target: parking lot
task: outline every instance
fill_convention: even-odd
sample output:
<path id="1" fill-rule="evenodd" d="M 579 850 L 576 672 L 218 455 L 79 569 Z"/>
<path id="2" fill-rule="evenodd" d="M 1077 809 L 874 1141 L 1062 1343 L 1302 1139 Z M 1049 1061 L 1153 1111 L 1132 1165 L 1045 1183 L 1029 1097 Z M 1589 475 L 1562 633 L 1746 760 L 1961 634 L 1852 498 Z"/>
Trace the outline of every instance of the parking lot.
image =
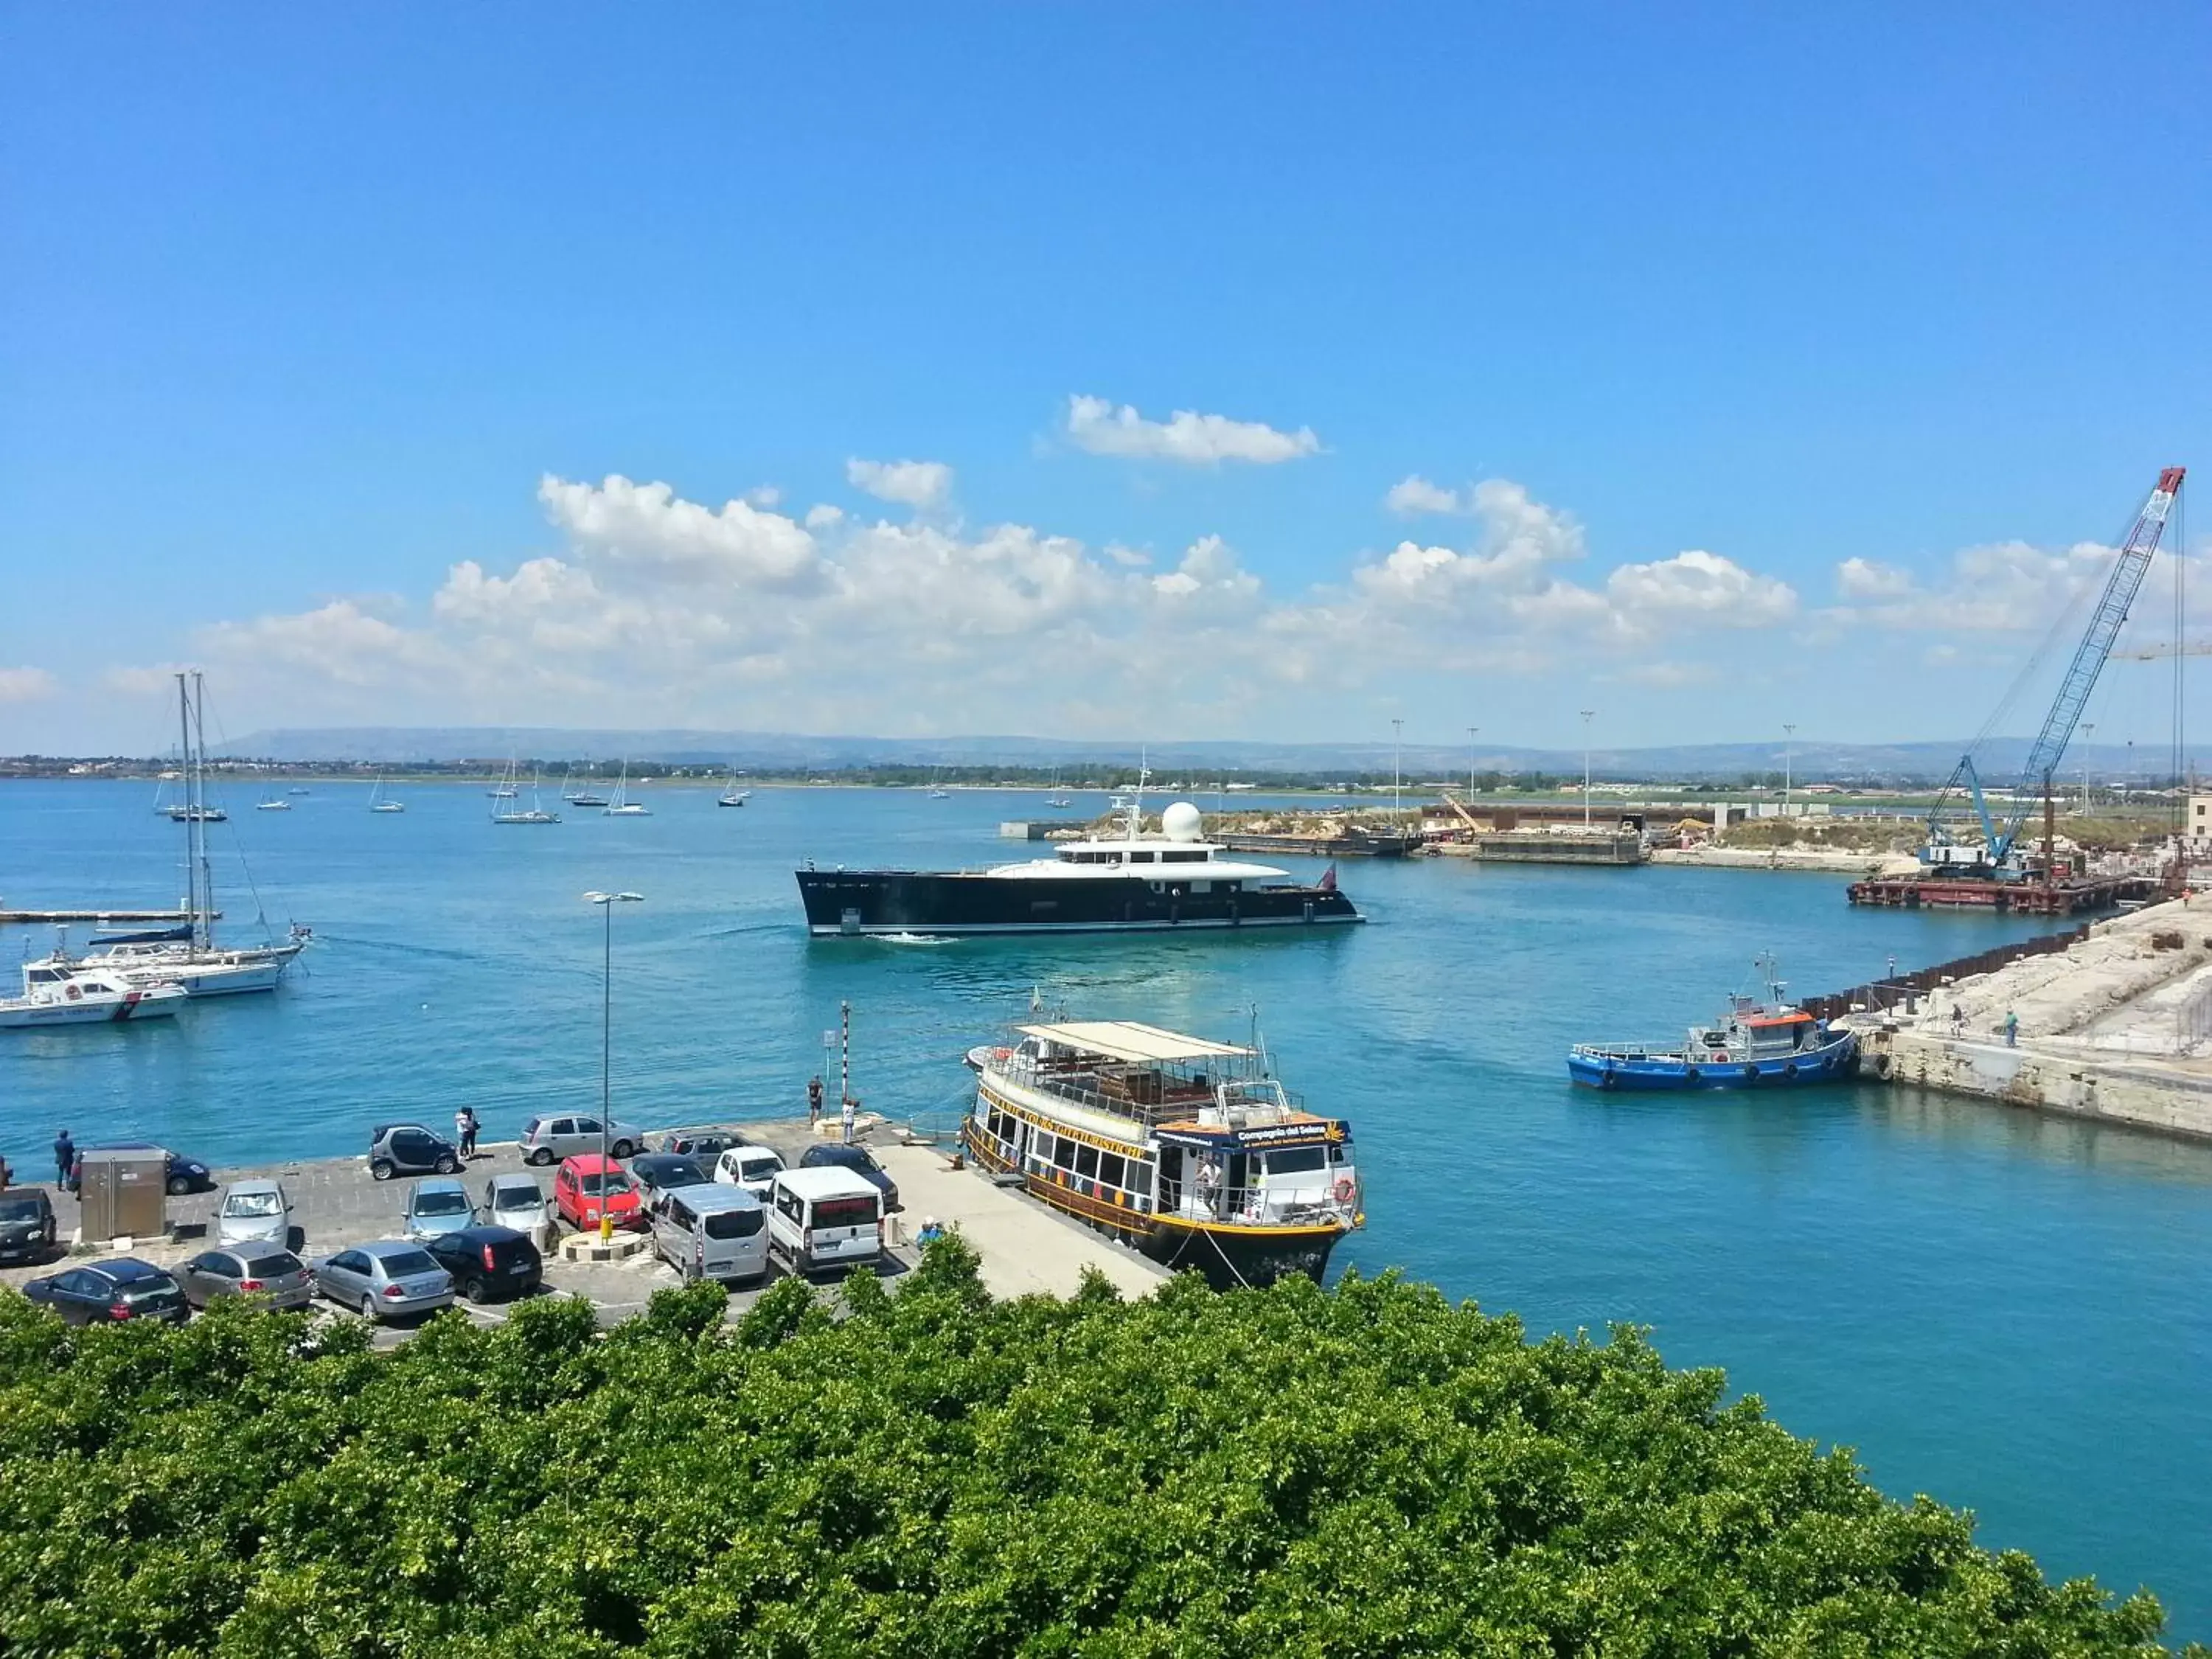
<path id="1" fill-rule="evenodd" d="M 309 1262 L 352 1245 L 400 1236 L 402 1207 L 413 1181 L 404 1176 L 380 1183 L 371 1176 L 364 1157 L 214 1170 L 216 1190 L 167 1199 L 171 1237 L 133 1241 L 127 1253 L 166 1267 L 181 1263 L 210 1246 L 213 1218 L 225 1185 L 253 1177 L 281 1182 L 294 1207 L 292 1249 Z M 654 1291 L 680 1282 L 649 1249 L 617 1262 L 568 1262 L 556 1250 L 546 1254 L 543 1293 L 582 1295 L 593 1304 L 603 1323 L 614 1323 L 642 1310 Z M 525 1167 L 514 1142 L 482 1143 L 460 1173 L 472 1197 L 481 1203 L 485 1183 L 493 1175 L 528 1173 L 550 1196 L 553 1170 Z M 48 1186 L 63 1249 L 47 1263 L 0 1267 L 0 1282 L 19 1285 L 71 1260 L 68 1249 L 80 1222 L 76 1195 Z M 805 1121 L 746 1124 L 745 1134 L 795 1164 L 811 1139 Z M 912 1264 L 906 1216 L 890 1217 L 883 1273 L 896 1278 Z M 478 1307 L 459 1300 L 454 1305 L 467 1317 L 489 1325 L 503 1322 L 511 1310 L 506 1304 Z M 419 1322 L 400 1320 L 379 1328 L 379 1346 L 397 1344 Z M 761 1286 L 735 1288 L 731 1298 L 732 1317 L 750 1306 Z M 324 1317 L 358 1319 L 319 1299 L 315 1305 Z"/>

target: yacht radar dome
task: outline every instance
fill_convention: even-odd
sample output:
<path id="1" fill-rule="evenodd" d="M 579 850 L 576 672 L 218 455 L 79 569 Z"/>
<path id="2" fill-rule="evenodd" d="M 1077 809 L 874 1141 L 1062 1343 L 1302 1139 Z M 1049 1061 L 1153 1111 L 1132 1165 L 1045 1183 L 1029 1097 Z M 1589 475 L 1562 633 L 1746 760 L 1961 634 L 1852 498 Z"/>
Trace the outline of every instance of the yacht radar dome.
<path id="1" fill-rule="evenodd" d="M 1188 801 L 1177 801 L 1168 805 L 1162 815 L 1162 830 L 1169 840 L 1178 842 L 1194 842 L 1202 838 L 1202 820 L 1199 809 Z"/>

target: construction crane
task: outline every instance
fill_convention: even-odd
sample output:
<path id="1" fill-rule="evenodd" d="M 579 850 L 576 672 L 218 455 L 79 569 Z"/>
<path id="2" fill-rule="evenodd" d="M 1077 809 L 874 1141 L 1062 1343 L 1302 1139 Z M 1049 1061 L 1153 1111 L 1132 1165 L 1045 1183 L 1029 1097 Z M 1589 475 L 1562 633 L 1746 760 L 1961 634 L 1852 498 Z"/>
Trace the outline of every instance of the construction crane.
<path id="1" fill-rule="evenodd" d="M 1964 755 L 1929 814 L 1921 862 L 1952 877 L 1981 877 L 2015 882 L 2026 879 L 2029 871 L 2015 848 L 2018 837 L 2039 799 L 2048 811 L 2054 775 L 2146 574 L 2184 479 L 2184 467 L 2165 468 L 2124 543 L 2077 648 L 1999 822 L 1990 809 L 1971 750 Z M 1970 799 L 1983 836 L 1979 845 L 1955 840 L 1945 818 L 1946 810 L 1963 795 Z M 2049 850 L 2046 846 L 2045 872 L 2049 880 Z"/>

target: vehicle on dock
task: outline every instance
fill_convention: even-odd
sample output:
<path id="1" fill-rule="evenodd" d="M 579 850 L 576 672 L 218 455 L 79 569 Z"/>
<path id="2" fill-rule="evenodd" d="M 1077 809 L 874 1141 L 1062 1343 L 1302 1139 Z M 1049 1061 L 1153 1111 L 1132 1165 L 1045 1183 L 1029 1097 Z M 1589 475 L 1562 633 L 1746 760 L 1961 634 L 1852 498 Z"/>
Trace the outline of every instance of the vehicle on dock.
<path id="1" fill-rule="evenodd" d="M 769 1267 L 766 1209 L 757 1194 L 740 1188 L 718 1183 L 662 1192 L 653 1195 L 648 1222 L 656 1253 L 686 1281 L 708 1278 L 723 1282 L 757 1282 L 765 1277 Z"/>
<path id="2" fill-rule="evenodd" d="M 1328 872 L 1312 884 L 1286 881 L 1285 870 L 1224 857 L 1222 844 L 1205 839 L 1199 810 L 1188 802 L 1173 802 L 1162 814 L 1161 834 L 1146 835 L 1133 797 L 1121 833 L 1063 842 L 1052 858 L 955 872 L 803 868 L 797 875 L 810 934 L 816 937 L 1216 930 L 1356 924 L 1364 920 Z"/>
<path id="3" fill-rule="evenodd" d="M 883 1194 L 874 1183 L 848 1168 L 832 1166 L 787 1170 L 775 1176 L 769 1206 L 769 1249 L 801 1276 L 825 1267 L 845 1267 L 877 1262 L 883 1253 Z"/>
<path id="4" fill-rule="evenodd" d="M 1195 1268 L 1218 1288 L 1263 1285 L 1291 1273 L 1322 1278 L 1335 1244 L 1365 1221 L 1349 1123 L 1310 1112 L 1273 1074 L 1262 1045 L 1228 1045 L 1127 1021 L 1041 1024 L 1017 1027 L 1008 1045 L 973 1049 L 967 1058 L 980 1075 L 975 1103 L 961 1130 L 965 1151 L 985 1172 L 1018 1176 L 1027 1192 L 1175 1268 Z"/>
<path id="5" fill-rule="evenodd" d="M 314 1278 L 303 1262 L 281 1243 L 261 1241 L 234 1243 L 204 1252 L 189 1261 L 175 1273 L 187 1303 L 195 1310 L 204 1310 L 212 1302 L 227 1297 L 252 1297 L 271 1310 L 305 1308 L 317 1293 Z"/>
<path id="6" fill-rule="evenodd" d="M 781 1154 L 769 1147 L 741 1142 L 725 1148 L 714 1160 L 714 1178 L 716 1182 L 744 1188 L 765 1202 L 770 1195 L 775 1176 L 787 1166 Z"/>
<path id="7" fill-rule="evenodd" d="M 599 1229 L 603 1213 L 618 1228 L 635 1230 L 644 1225 L 642 1200 L 638 1187 L 618 1164 L 594 1152 L 570 1157 L 562 1162 L 554 1181 L 554 1202 L 557 1216 L 580 1232 Z"/>
<path id="8" fill-rule="evenodd" d="M 799 1168 L 842 1168 L 848 1170 L 873 1185 L 882 1196 L 885 1212 L 896 1212 L 903 1208 L 895 1180 L 865 1146 L 824 1142 L 809 1146 L 800 1157 Z"/>
<path id="9" fill-rule="evenodd" d="M 461 1179 L 449 1176 L 417 1181 L 410 1188 L 403 1210 L 401 1233 L 418 1242 L 468 1229 L 475 1224 L 474 1209 Z"/>
<path id="10" fill-rule="evenodd" d="M 271 1242 L 281 1246 L 288 1240 L 293 1206 L 282 1183 L 273 1180 L 252 1179 L 230 1183 L 215 1216 L 217 1241 L 225 1246 L 258 1242 Z"/>
<path id="11" fill-rule="evenodd" d="M 453 1278 L 418 1242 L 386 1238 L 342 1250 L 313 1266 L 318 1292 L 331 1302 L 358 1311 L 371 1325 L 387 1318 L 434 1311 L 451 1305 L 453 1300 Z"/>
<path id="12" fill-rule="evenodd" d="M 501 1226 L 470 1226 L 423 1241 L 425 1250 L 450 1277 L 459 1294 L 473 1304 L 514 1300 L 536 1293 L 542 1283 L 544 1260 L 534 1241 L 523 1231 Z"/>
<path id="13" fill-rule="evenodd" d="M 526 1163 L 540 1168 L 562 1159 L 587 1153 L 625 1159 L 647 1145 L 644 1132 L 636 1126 L 612 1120 L 604 1125 L 596 1115 L 535 1115 L 526 1121 L 517 1143 Z"/>
<path id="14" fill-rule="evenodd" d="M 165 1189 L 170 1196 L 180 1196 L 214 1190 L 216 1184 L 210 1168 L 204 1162 L 149 1142 L 111 1142 L 77 1147 L 66 1186 L 72 1192 L 81 1191 L 84 1157 L 87 1152 L 141 1152 L 161 1155 L 163 1159 Z"/>
<path id="15" fill-rule="evenodd" d="M 68 1325 L 102 1324 L 149 1318 L 173 1323 L 185 1322 L 190 1311 L 181 1287 L 168 1272 L 137 1258 L 122 1257 L 96 1262 L 25 1282 L 22 1291 L 30 1301 L 52 1308 Z"/>
<path id="16" fill-rule="evenodd" d="M 434 1174 L 447 1176 L 456 1174 L 461 1166 L 459 1149 L 451 1140 L 417 1123 L 378 1125 L 372 1127 L 368 1164 L 373 1178 L 382 1182 L 400 1175 Z"/>
<path id="17" fill-rule="evenodd" d="M 0 1191 L 0 1262 L 40 1261 L 55 1249 L 58 1235 L 57 1219 L 51 1200 L 44 1188 L 32 1188 Z"/>
<path id="18" fill-rule="evenodd" d="M 514 1230 L 526 1236 L 543 1249 L 550 1247 L 556 1231 L 550 1202 L 535 1178 L 520 1173 L 490 1176 L 483 1188 L 483 1200 L 478 1212 L 481 1224 Z"/>
<path id="19" fill-rule="evenodd" d="M 685 1187 L 710 1183 L 714 1179 L 708 1160 L 670 1153 L 646 1152 L 635 1155 L 629 1164 L 631 1176 L 648 1194 Z"/>
<path id="20" fill-rule="evenodd" d="M 1627 1043 L 1579 1044 L 1571 1048 L 1567 1065 L 1572 1082 L 1600 1089 L 1638 1091 L 1687 1091 L 1783 1087 L 1845 1081 L 1856 1073 L 1859 1055 L 1856 1033 L 1835 1028 L 1784 1000 L 1784 983 L 1773 976 L 1771 958 L 1759 959 L 1768 988 L 1767 1000 L 1734 996 L 1719 1022 L 1690 1027 L 1681 1045 Z"/>

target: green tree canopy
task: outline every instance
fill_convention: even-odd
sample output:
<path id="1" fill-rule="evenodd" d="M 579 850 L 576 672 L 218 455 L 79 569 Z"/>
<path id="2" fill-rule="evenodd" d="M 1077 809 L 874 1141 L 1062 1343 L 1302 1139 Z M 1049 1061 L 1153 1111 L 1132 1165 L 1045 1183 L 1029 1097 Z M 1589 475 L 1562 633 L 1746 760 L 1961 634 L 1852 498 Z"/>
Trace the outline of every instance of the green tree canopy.
<path id="1" fill-rule="evenodd" d="M 66 1328 L 11 1293 L 0 1298 L 0 1639 L 10 1655 L 2114 1655 L 2152 1652 L 2161 1615 L 2147 1595 L 2115 1604 L 2090 1581 L 2048 1586 L 2029 1558 L 1977 1548 L 1968 1520 L 1924 1499 L 1900 1506 L 1743 1401 L 1726 1406 L 1719 1373 L 1668 1371 L 1639 1334 L 1528 1343 L 1520 1326 L 1394 1278 L 1215 1295 L 1188 1278 L 1131 1304 L 1096 1279 L 1074 1299 L 990 1300 L 963 1245 L 935 1245 L 896 1296 L 862 1279 L 833 1307 L 787 1280 L 732 1326 L 713 1285 L 662 1293 L 647 1313 L 602 1337 L 583 1304 L 546 1297 L 490 1330 L 443 1315 L 395 1352 L 370 1352 L 362 1331 L 222 1306 L 184 1328 Z"/>

